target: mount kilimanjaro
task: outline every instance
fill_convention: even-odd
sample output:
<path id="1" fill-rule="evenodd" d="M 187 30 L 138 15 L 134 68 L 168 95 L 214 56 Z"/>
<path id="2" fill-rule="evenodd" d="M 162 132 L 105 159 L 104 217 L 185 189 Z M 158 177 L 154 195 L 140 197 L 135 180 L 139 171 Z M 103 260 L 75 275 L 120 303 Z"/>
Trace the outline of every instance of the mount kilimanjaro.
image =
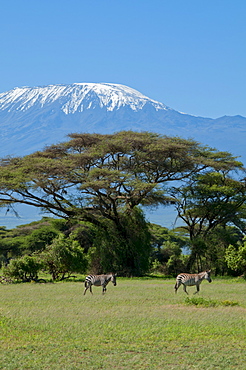
<path id="1" fill-rule="evenodd" d="M 132 88 L 120 84 L 100 83 L 75 83 L 68 85 L 63 84 L 38 87 L 18 87 L 0 94 L 0 130 L 1 140 L 0 157 L 9 156 L 22 156 L 42 149 L 47 145 L 53 144 L 66 140 L 69 133 L 81 132 L 98 133 L 112 133 L 123 130 L 146 131 L 156 132 L 161 134 L 186 138 L 191 138 L 220 150 L 229 151 L 234 155 L 241 157 L 242 162 L 246 162 L 246 151 L 245 147 L 246 131 L 246 118 L 241 116 L 226 116 L 215 119 L 195 116 L 178 112 L 168 107 L 164 104 L 151 99 Z"/>

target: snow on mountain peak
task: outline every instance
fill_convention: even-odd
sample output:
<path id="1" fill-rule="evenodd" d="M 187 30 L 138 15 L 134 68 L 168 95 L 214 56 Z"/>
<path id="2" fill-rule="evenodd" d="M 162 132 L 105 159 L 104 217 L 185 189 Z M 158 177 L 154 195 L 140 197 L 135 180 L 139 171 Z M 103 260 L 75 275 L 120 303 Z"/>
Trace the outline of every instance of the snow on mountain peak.
<path id="1" fill-rule="evenodd" d="M 0 93 L 0 110 L 15 111 L 25 111 L 31 108 L 35 105 L 42 108 L 56 102 L 60 105 L 60 109 L 66 114 L 72 114 L 76 112 L 81 112 L 87 109 L 93 109 L 98 106 L 101 108 L 105 107 L 109 111 L 117 110 L 121 107 L 128 106 L 134 111 L 140 111 L 147 103 L 152 105 L 156 111 L 170 109 L 163 104 L 154 100 L 150 99 L 139 92 L 127 86 L 119 84 L 101 83 L 75 83 L 68 85 L 63 84 L 55 85 L 51 85 L 40 87 L 18 87 L 4 93 Z"/>

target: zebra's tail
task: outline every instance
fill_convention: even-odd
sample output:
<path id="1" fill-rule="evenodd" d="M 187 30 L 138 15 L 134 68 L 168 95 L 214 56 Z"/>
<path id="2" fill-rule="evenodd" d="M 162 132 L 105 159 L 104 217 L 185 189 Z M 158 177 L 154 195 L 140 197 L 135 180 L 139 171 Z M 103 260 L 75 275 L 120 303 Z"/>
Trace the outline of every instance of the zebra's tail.
<path id="1" fill-rule="evenodd" d="M 177 291 L 180 285 L 177 279 L 174 287 L 175 291 L 176 294 L 177 292 Z"/>

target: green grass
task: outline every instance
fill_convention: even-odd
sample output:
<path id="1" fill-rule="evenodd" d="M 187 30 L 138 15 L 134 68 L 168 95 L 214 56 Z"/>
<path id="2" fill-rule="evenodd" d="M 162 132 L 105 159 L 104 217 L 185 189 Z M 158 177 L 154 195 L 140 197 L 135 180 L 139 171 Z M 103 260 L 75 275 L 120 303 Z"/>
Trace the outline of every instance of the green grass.
<path id="1" fill-rule="evenodd" d="M 131 370 L 138 369 L 159 370 L 224 369 L 245 370 L 246 358 L 246 281 L 216 279 L 210 284 L 202 282 L 200 295 L 193 296 L 196 287 L 188 287 L 190 304 L 187 304 L 187 296 L 181 288 L 174 294 L 174 279 L 149 278 L 145 279 L 133 279 L 119 278 L 115 288 L 110 282 L 106 295 L 101 295 L 101 288 L 93 287 L 94 296 L 88 292 L 83 297 L 83 283 L 70 281 L 61 283 L 37 284 L 33 283 L 0 285 L 1 300 L 0 307 L 0 327 L 1 339 L 0 370 L 56 369 L 73 370 L 78 369 L 93 370 Z M 207 304 L 215 301 L 215 305 Z"/>

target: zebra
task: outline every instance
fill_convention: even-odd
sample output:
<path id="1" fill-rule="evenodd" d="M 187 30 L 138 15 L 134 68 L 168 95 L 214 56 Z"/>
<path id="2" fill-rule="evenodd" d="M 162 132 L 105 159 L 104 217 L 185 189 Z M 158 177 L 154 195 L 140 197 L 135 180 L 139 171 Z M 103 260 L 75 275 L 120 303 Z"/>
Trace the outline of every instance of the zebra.
<path id="1" fill-rule="evenodd" d="M 108 274 L 96 275 L 88 275 L 85 280 L 84 285 L 85 283 L 84 296 L 86 293 L 87 289 L 90 289 L 91 294 L 93 294 L 92 291 L 92 285 L 97 286 L 101 286 L 103 287 L 102 294 L 106 293 L 106 288 L 107 284 L 111 281 L 115 287 L 116 285 L 116 274 L 112 273 Z"/>
<path id="2" fill-rule="evenodd" d="M 181 284 L 183 284 L 183 288 L 186 293 L 188 294 L 187 290 L 186 289 L 187 286 L 192 286 L 196 285 L 196 287 L 197 291 L 193 294 L 195 294 L 199 292 L 199 287 L 202 281 L 202 280 L 206 279 L 210 284 L 212 281 L 212 280 L 210 276 L 211 270 L 207 270 L 209 271 L 204 271 L 200 273 L 196 274 L 192 274 L 184 273 L 179 274 L 176 279 L 176 283 L 174 288 L 176 293 Z"/>

